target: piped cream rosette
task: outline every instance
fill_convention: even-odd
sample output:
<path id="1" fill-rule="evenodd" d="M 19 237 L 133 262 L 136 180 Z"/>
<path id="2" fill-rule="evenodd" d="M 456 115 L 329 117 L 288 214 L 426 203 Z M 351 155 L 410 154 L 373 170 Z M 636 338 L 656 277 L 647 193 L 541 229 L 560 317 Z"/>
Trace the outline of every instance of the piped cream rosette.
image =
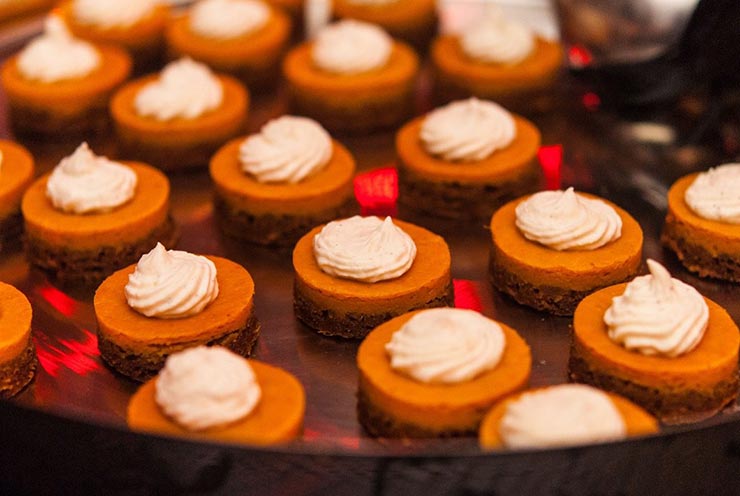
<path id="1" fill-rule="evenodd" d="M 502 358 L 506 344 L 505 336 L 500 326 L 494 321 L 472 310 L 444 308 L 422 310 L 415 315 L 393 334 L 391 340 L 386 345 L 386 350 L 389 356 L 391 368 L 405 374 L 422 383 L 440 383 L 453 384 L 471 380 L 484 372 L 495 368 Z"/>
<path id="2" fill-rule="evenodd" d="M 604 321 L 608 328 L 609 337 L 626 348 L 647 355 L 677 357 L 694 349 L 701 341 L 708 326 L 709 312 L 706 302 L 696 289 L 672 277 L 664 267 L 654 260 L 647 260 L 650 275 L 637 277 L 627 285 L 623 294 L 614 298 L 611 305 L 604 314 Z"/>
<path id="3" fill-rule="evenodd" d="M 178 250 L 168 250 L 159 242 L 155 248 L 141 257 L 133 273 L 129 275 L 129 280 L 124 289 L 125 295 L 129 306 L 136 311 L 148 317 L 167 319 L 183 318 L 198 314 L 218 296 L 219 289 L 215 264 L 205 257 Z"/>
<path id="4" fill-rule="evenodd" d="M 321 270 L 329 275 L 371 283 L 400 277 L 410 269 L 416 256 L 416 246 L 412 238 L 394 223 L 390 217 L 384 218 L 355 216 L 347 219 L 329 222 L 314 238 L 313 245 L 314 255 Z"/>
<path id="5" fill-rule="evenodd" d="M 185 429 L 196 431 L 229 424 L 244 418 L 252 412 L 261 399 L 261 390 L 254 372 L 246 359 L 222 347 L 217 346 L 211 347 L 199 346 L 170 355 L 156 380 L 155 389 L 155 400 L 163 413 Z"/>

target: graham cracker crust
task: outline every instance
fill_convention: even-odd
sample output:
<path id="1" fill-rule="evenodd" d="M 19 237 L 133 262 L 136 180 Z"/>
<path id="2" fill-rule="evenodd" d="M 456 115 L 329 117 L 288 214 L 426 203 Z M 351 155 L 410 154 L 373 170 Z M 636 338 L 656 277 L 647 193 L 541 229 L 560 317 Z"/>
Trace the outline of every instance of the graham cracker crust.
<path id="1" fill-rule="evenodd" d="M 242 356 L 249 357 L 260 333 L 260 323 L 253 314 L 248 321 L 245 327 L 232 331 L 224 335 L 205 342 L 196 340 L 169 344 L 142 346 L 141 350 L 128 349 L 121 346 L 108 339 L 104 334 L 98 333 L 98 346 L 103 360 L 112 368 L 121 374 L 140 382 L 144 382 L 153 377 L 160 371 L 169 355 L 184 349 L 200 345 L 212 346 L 217 345 L 225 347 Z"/>
<path id="2" fill-rule="evenodd" d="M 328 309 L 317 306 L 301 292 L 297 285 L 294 285 L 294 311 L 297 318 L 305 324 L 320 334 L 328 336 L 334 336 L 351 339 L 362 339 L 377 326 L 394 317 L 413 310 L 430 308 L 454 306 L 454 288 L 451 282 L 445 289 L 444 293 L 420 305 L 376 314 L 349 313 L 341 314 Z"/>
<path id="3" fill-rule="evenodd" d="M 674 228 L 672 215 L 668 215 L 665 222 L 661 237 L 662 244 L 674 252 L 686 269 L 703 277 L 709 277 L 736 282 L 740 282 L 740 255 L 736 258 L 724 253 L 716 255 L 709 253 L 704 247 L 681 236 Z"/>
<path id="4" fill-rule="evenodd" d="M 108 276 L 117 270 L 137 262 L 141 256 L 151 250 L 159 241 L 168 247 L 173 247 L 179 236 L 178 230 L 172 218 L 168 217 L 166 221 L 147 236 L 134 243 L 118 246 L 104 246 L 95 250 L 74 250 L 56 246 L 51 246 L 42 240 L 26 235 L 25 240 L 26 255 L 30 264 L 46 272 L 54 280 L 64 285 L 95 286 Z"/>
<path id="5" fill-rule="evenodd" d="M 370 402 L 364 391 L 359 390 L 357 394 L 357 413 L 358 421 L 369 434 L 374 437 L 405 438 L 444 438 L 476 434 L 477 430 L 477 426 L 470 429 L 458 430 L 450 430 L 438 431 L 424 428 L 420 426 L 398 421 Z"/>
<path id="6" fill-rule="evenodd" d="M 604 390 L 611 391 L 626 397 L 641 406 L 667 424 L 677 424 L 695 422 L 712 416 L 726 406 L 735 401 L 738 393 L 738 379 L 736 370 L 732 377 L 717 384 L 711 392 L 704 392 L 688 389 L 678 391 L 661 389 L 654 387 L 650 387 L 606 374 L 590 366 L 588 362 L 581 357 L 577 346 L 571 346 L 570 358 L 568 364 L 568 374 L 571 381 L 588 384 Z"/>
<path id="7" fill-rule="evenodd" d="M 269 246 L 293 246 L 304 235 L 317 225 L 340 218 L 349 217 L 360 210 L 353 197 L 348 198 L 345 202 L 335 208 L 329 209 L 313 215 L 280 215 L 272 214 L 256 215 L 234 208 L 221 198 L 217 193 L 214 197 L 214 208 L 217 222 L 223 233 L 230 237 L 260 245 Z"/>
<path id="8" fill-rule="evenodd" d="M 0 220 L 0 252 L 21 247 L 22 246 L 23 222 L 23 218 L 21 212 L 17 211 Z"/>
<path id="9" fill-rule="evenodd" d="M 452 182 L 435 182 L 419 177 L 402 164 L 399 158 L 398 175 L 399 192 L 398 201 L 401 207 L 435 217 L 489 221 L 494 211 L 506 203 L 519 197 L 538 190 L 542 179 L 539 165 L 534 160 L 530 163 L 527 171 L 515 180 L 503 182 L 499 184 L 476 184 Z"/>
<path id="10" fill-rule="evenodd" d="M 30 383 L 34 376 L 38 361 L 35 351 L 33 340 L 29 338 L 28 344 L 21 354 L 5 363 L 0 366 L 0 399 L 7 399 L 19 393 L 24 387 Z"/>

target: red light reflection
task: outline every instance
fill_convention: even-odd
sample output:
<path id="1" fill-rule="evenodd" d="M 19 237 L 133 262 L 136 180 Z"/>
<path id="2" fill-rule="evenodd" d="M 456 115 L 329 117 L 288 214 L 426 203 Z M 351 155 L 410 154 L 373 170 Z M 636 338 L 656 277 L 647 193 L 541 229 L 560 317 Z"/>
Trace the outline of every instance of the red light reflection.
<path id="1" fill-rule="evenodd" d="M 362 215 L 396 216 L 397 210 L 396 202 L 398 195 L 398 178 L 396 169 L 391 167 L 387 167 L 356 175 L 354 182 L 354 190 L 357 201 L 360 205 Z"/>
<path id="2" fill-rule="evenodd" d="M 561 188 L 561 177 L 563 158 L 563 149 L 561 144 L 555 144 L 557 145 L 543 146 L 538 150 L 538 157 L 545 177 L 546 189 L 551 190 L 557 190 Z"/>
<path id="3" fill-rule="evenodd" d="M 568 50 L 568 60 L 570 64 L 573 68 L 580 69 L 590 65 L 593 61 L 593 57 L 590 51 L 585 47 L 581 45 L 576 44 L 571 46 Z"/>
<path id="4" fill-rule="evenodd" d="M 79 303 L 58 289 L 50 285 L 47 284 L 39 288 L 39 292 L 44 300 L 45 300 L 56 310 L 66 317 L 70 317 L 75 314 L 79 306 Z"/>
<path id="5" fill-rule="evenodd" d="M 49 338 L 41 333 L 34 333 L 35 346 L 40 365 L 50 376 L 57 377 L 62 367 L 66 368 L 79 375 L 85 375 L 103 367 L 98 359 L 99 355 L 97 336 L 93 333 L 86 329 L 80 329 L 84 336 L 83 341 L 60 339 L 56 345 L 49 342 Z"/>
<path id="6" fill-rule="evenodd" d="M 588 92 L 583 94 L 581 99 L 583 104 L 586 109 L 590 111 L 594 111 L 598 110 L 601 105 L 601 99 L 598 94 L 592 92 Z"/>
<path id="7" fill-rule="evenodd" d="M 470 280 L 455 279 L 453 282 L 455 295 L 455 308 L 467 309 L 474 310 L 479 312 L 482 311 L 482 305 L 480 295 L 476 283 Z"/>

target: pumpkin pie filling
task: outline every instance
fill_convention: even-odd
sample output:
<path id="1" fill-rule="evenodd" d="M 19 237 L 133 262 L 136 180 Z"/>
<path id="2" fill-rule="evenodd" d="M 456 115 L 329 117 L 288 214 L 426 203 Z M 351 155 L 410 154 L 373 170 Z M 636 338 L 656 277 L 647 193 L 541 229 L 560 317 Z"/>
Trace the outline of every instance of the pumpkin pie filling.
<path id="1" fill-rule="evenodd" d="M 412 238 L 417 248 L 416 258 L 408 271 L 395 279 L 370 283 L 337 277 L 325 273 L 319 266 L 314 255 L 313 240 L 324 226 L 318 226 L 299 240 L 293 251 L 293 264 L 295 272 L 294 289 L 294 309 L 297 318 L 321 334 L 341 336 L 351 338 L 362 338 L 373 328 L 392 317 L 417 309 L 452 305 L 454 301 L 453 289 L 450 271 L 451 259 L 449 249 L 443 238 L 424 229 L 398 220 L 392 221 Z"/>
<path id="2" fill-rule="evenodd" d="M 114 369 L 136 380 L 142 381 L 150 378 L 161 369 L 167 356 L 182 349 L 200 344 L 220 344 L 243 356 L 249 356 L 259 334 L 259 324 L 253 313 L 254 282 L 248 272 L 238 264 L 219 257 L 207 257 L 216 265 L 219 293 L 217 298 L 200 313 L 189 317 L 173 319 L 149 318 L 132 309 L 127 302 L 124 289 L 136 266 L 132 265 L 114 273 L 101 284 L 95 293 L 94 304 L 98 327 L 98 338 L 101 355 Z"/>
<path id="3" fill-rule="evenodd" d="M 384 323 L 371 332 L 360 345 L 357 356 L 359 376 L 358 415 L 360 423 L 373 435 L 400 437 L 424 437 L 468 434 L 476 432 L 485 413 L 495 401 L 525 386 L 529 378 L 531 366 L 531 356 L 529 346 L 513 329 L 499 323 L 505 335 L 506 346 L 500 362 L 496 367 L 470 380 L 454 384 L 427 384 L 419 382 L 391 368 L 385 346 L 396 331 L 418 312 L 411 312 Z"/>
<path id="4" fill-rule="evenodd" d="M 178 117 L 165 121 L 146 116 L 140 116 L 136 111 L 134 104 L 136 96 L 144 86 L 157 80 L 158 75 L 154 74 L 138 79 L 124 85 L 112 98 L 110 108 L 119 142 L 124 154 L 144 161 L 162 169 L 168 170 L 207 165 L 213 153 L 224 143 L 242 132 L 246 121 L 249 103 L 249 95 L 245 87 L 233 78 L 223 75 L 216 75 L 223 89 L 223 99 L 218 107 L 192 119 Z"/>
<path id="5" fill-rule="evenodd" d="M 35 167 L 33 157 L 25 148 L 10 141 L 0 140 L 0 151 L 2 155 L 0 166 L 0 250 L 3 245 L 16 243 L 21 237 L 23 226 L 23 221 L 20 208 L 22 197 L 26 190 L 33 181 Z"/>
<path id="6" fill-rule="evenodd" d="M 266 244 L 292 244 L 317 224 L 350 215 L 356 207 L 353 195 L 354 160 L 346 148 L 336 140 L 332 140 L 332 156 L 324 168 L 315 174 L 295 184 L 285 183 L 262 183 L 243 171 L 239 159 L 239 148 L 244 138 L 231 140 L 215 154 L 211 161 L 210 172 L 215 188 L 215 207 L 219 214 L 219 221 L 225 232 L 234 236 Z"/>
<path id="7" fill-rule="evenodd" d="M 569 373 L 572 380 L 611 390 L 631 399 L 667 422 L 684 422 L 710 416 L 736 398 L 738 383 L 738 348 L 740 344 L 740 334 L 732 319 L 722 307 L 705 298 L 709 311 L 709 323 L 703 338 L 693 350 L 677 357 L 648 356 L 629 350 L 609 339 L 603 317 L 613 298 L 622 294 L 627 284 L 618 284 L 598 291 L 585 298 L 577 308 L 574 317 Z"/>
<path id="8" fill-rule="evenodd" d="M 293 375 L 276 367 L 254 360 L 249 360 L 262 392 L 262 396 L 255 409 L 244 418 L 223 426 L 211 427 L 201 431 L 192 431 L 184 428 L 165 415 L 155 400 L 156 377 L 141 386 L 131 399 L 127 409 L 127 422 L 130 428 L 137 431 L 234 443 L 244 443 L 258 445 L 267 445 L 287 442 L 299 436 L 302 430 L 305 407 L 305 394 L 303 388 Z"/>
<path id="9" fill-rule="evenodd" d="M 516 139 L 506 147 L 495 151 L 485 159 L 473 162 L 451 162 L 430 154 L 424 148 L 419 136 L 425 117 L 418 117 L 401 128 L 396 137 L 396 151 L 398 158 L 399 184 L 399 202 L 406 207 L 432 215 L 452 218 L 467 217 L 489 219 L 494 210 L 506 202 L 537 189 L 541 180 L 541 173 L 536 157 L 540 144 L 540 133 L 532 123 L 518 116 L 513 115 L 516 126 Z"/>
<path id="10" fill-rule="evenodd" d="M 224 39 L 215 39 L 204 37 L 192 32 L 189 25 L 191 17 L 184 15 L 176 18 L 169 24 L 166 33 L 169 55 L 175 59 L 186 55 L 205 63 L 219 71 L 231 74 L 243 81 L 249 89 L 261 88 L 274 83 L 279 73 L 279 62 L 290 36 L 291 28 L 291 19 L 278 8 L 270 7 L 270 16 L 268 22 L 257 30 L 234 38 Z"/>
<path id="11" fill-rule="evenodd" d="M 740 225 L 716 221 L 702 218 L 691 210 L 684 199 L 686 191 L 699 173 L 686 176 L 678 180 L 670 189 L 668 195 L 668 209 L 661 239 L 662 243 L 675 252 L 681 262 L 687 269 L 700 275 L 740 282 Z"/>
<path id="12" fill-rule="evenodd" d="M 489 271 L 490 282 L 500 291 L 509 295 L 520 303 L 560 315 L 571 315 L 579 301 L 594 290 L 627 280 L 635 274 L 641 263 L 643 236 L 640 226 L 627 212 L 605 200 L 617 212 L 622 222 L 621 237 L 595 250 L 555 250 L 525 238 L 516 225 L 515 207 L 528 197 L 524 197 L 508 203 L 495 212 L 490 223 L 492 242 Z M 593 196 L 579 193 L 586 197 Z"/>
<path id="13" fill-rule="evenodd" d="M 32 308 L 24 294 L 11 285 L 4 283 L 0 283 L 0 327 L 3 331 L 0 337 L 0 398 L 6 399 L 20 392 L 33 378 L 37 364 L 37 360 L 31 335 Z"/>
<path id="14" fill-rule="evenodd" d="M 656 419 L 640 407 L 628 400 L 616 394 L 606 393 L 624 421 L 627 436 L 642 436 L 657 433 L 659 428 Z M 509 404 L 519 398 L 525 391 L 508 397 L 494 406 L 486 415 L 481 424 L 479 431 L 479 443 L 483 449 L 501 449 L 505 448 L 500 432 L 500 425 Z"/>

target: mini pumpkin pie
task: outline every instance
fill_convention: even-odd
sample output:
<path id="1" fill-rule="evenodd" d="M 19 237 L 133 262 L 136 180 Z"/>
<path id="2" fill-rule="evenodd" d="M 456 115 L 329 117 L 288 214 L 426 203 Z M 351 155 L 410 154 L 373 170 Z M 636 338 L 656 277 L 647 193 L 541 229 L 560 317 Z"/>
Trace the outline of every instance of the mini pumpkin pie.
<path id="1" fill-rule="evenodd" d="M 668 209 L 661 238 L 663 244 L 673 251 L 687 269 L 703 277 L 712 277 L 740 283 L 740 164 L 726 164 L 702 173 L 691 174 L 680 179 L 670 188 L 668 195 Z"/>
<path id="2" fill-rule="evenodd" d="M 565 384 L 526 391 L 508 397 L 494 406 L 485 416 L 479 430 L 479 443 L 483 449 L 519 449 L 544 448 L 619 440 L 627 437 L 653 434 L 659 430 L 657 420 L 643 409 L 623 397 L 581 384 Z"/>
<path id="3" fill-rule="evenodd" d="M 31 264 L 43 270 L 61 283 L 95 285 L 112 272 L 136 261 L 159 241 L 173 244 L 177 236 L 175 225 L 169 213 L 169 182 L 166 176 L 153 167 L 137 162 L 113 162 L 102 156 L 96 156 L 84 142 L 72 155 L 63 159 L 52 172 L 37 179 L 24 194 L 21 206 L 24 221 L 27 258 Z"/>
<path id="4" fill-rule="evenodd" d="M 359 376 L 358 401 L 358 419 L 363 426 L 372 436 L 395 437 L 443 437 L 475 433 L 484 415 L 496 401 L 526 386 L 531 371 L 531 353 L 528 345 L 513 329 L 489 319 L 472 310 L 438 308 L 411 312 L 394 318 L 374 329 L 360 345 L 357 356 Z"/>
<path id="5" fill-rule="evenodd" d="M 489 278 L 494 287 L 522 304 L 557 315 L 571 315 L 580 300 L 593 291 L 629 279 L 638 271 L 641 263 L 643 233 L 638 223 L 625 211 L 608 201 L 583 193 L 576 193 L 570 188 L 566 191 L 545 191 L 509 202 L 494 213 L 490 223 L 492 242 L 489 270 Z"/>
<path id="6" fill-rule="evenodd" d="M 33 379 L 37 365 L 37 360 L 31 335 L 32 307 L 24 294 L 13 286 L 0 281 L 0 327 L 2 331 L 0 338 L 0 398 L 6 399 L 18 393 Z"/>
<path id="7" fill-rule="evenodd" d="M 126 156 L 141 160 L 165 170 L 171 170 L 207 166 L 212 155 L 223 143 L 240 134 L 245 127 L 249 102 L 249 94 L 243 85 L 230 76 L 214 74 L 203 64 L 184 58 L 169 64 L 158 74 L 146 76 L 128 83 L 118 90 L 112 99 L 110 109 L 121 152 Z"/>
<path id="8" fill-rule="evenodd" d="M 434 92 L 437 99 L 443 102 L 471 96 L 494 100 L 510 108 L 525 112 L 545 110 L 551 106 L 552 98 L 551 91 L 562 64 L 563 53 L 561 45 L 557 42 L 547 40 L 533 34 L 523 26 L 504 19 L 499 12 L 490 12 L 459 33 L 442 35 L 435 39 L 431 48 L 431 57 L 434 74 Z"/>
<path id="9" fill-rule="evenodd" d="M 396 125 L 412 115 L 414 87 L 419 65 L 418 58 L 412 49 L 403 43 L 395 41 L 377 26 L 354 20 L 345 20 L 330 25 L 321 30 L 314 41 L 305 42 L 289 51 L 283 62 L 283 72 L 286 79 L 289 99 L 294 112 L 315 119 L 332 132 L 362 132 Z"/>
<path id="10" fill-rule="evenodd" d="M 569 364 L 569 374 L 572 380 L 587 383 L 625 396 L 668 423 L 694 421 L 712 415 L 736 399 L 738 386 L 738 349 L 740 345 L 740 333 L 736 324 L 723 308 L 702 296 L 692 287 L 674 278 L 657 262 L 648 259 L 649 275 L 638 277 L 627 284 L 621 284 L 602 289 L 585 298 L 579 305 L 574 315 L 573 334 Z"/>
<path id="11" fill-rule="evenodd" d="M 452 103 L 411 121 L 399 130 L 396 137 L 396 148 L 399 183 L 399 202 L 403 207 L 437 217 L 462 218 L 488 221 L 495 210 L 506 202 L 539 189 L 542 174 L 536 157 L 540 144 L 540 131 L 528 120 L 510 113 L 495 103 L 472 98 Z"/>
<path id="12" fill-rule="evenodd" d="M 33 156 L 22 146 L 8 140 L 0 140 L 0 251 L 7 246 L 18 244 L 23 230 L 23 221 L 20 209 L 22 196 L 33 181 L 35 168 Z"/>
<path id="13" fill-rule="evenodd" d="M 437 17 L 436 2 L 432 0 L 335 0 L 332 5 L 335 17 L 356 19 L 379 25 L 395 38 L 405 41 L 422 53 L 427 51 L 429 44 L 437 29 Z"/>
<path id="14" fill-rule="evenodd" d="M 296 317 L 309 327 L 324 335 L 352 338 L 362 338 L 371 330 L 389 319 L 415 309 L 450 306 L 454 303 L 453 287 L 450 272 L 451 259 L 449 249 L 443 238 L 420 227 L 397 220 L 355 216 L 316 227 L 298 241 L 293 251 L 294 281 L 294 308 Z"/>
<path id="15" fill-rule="evenodd" d="M 133 58 L 137 73 L 145 72 L 159 66 L 164 52 L 164 31 L 170 15 L 170 7 L 164 2 L 156 0 L 66 0 L 59 5 L 58 12 L 71 31 L 78 37 L 95 42 L 116 45 L 126 50 Z"/>
<path id="16" fill-rule="evenodd" d="M 9 124 L 15 134 L 58 139 L 65 137 L 100 131 L 109 127 L 108 103 L 115 89 L 127 79 L 131 71 L 131 59 L 125 51 L 113 46 L 95 45 L 72 37 L 61 22 L 55 17 L 49 17 L 44 33 L 30 42 L 23 50 L 6 60 L 0 71 L 0 79 L 7 98 Z"/>
<path id="17" fill-rule="evenodd" d="M 153 250 L 142 256 L 139 262 L 116 272 L 104 280 L 95 293 L 94 307 L 98 325 L 98 344 L 102 358 L 116 371 L 138 381 L 144 381 L 155 375 L 164 366 L 167 356 L 181 350 L 199 345 L 221 345 L 243 356 L 250 354 L 259 334 L 259 324 L 254 313 L 254 284 L 250 275 L 242 266 L 223 258 L 212 256 L 206 257 L 175 250 L 166 250 L 160 243 Z"/>
<path id="18" fill-rule="evenodd" d="M 238 78 L 253 92 L 257 89 L 272 89 L 279 75 L 279 64 L 290 37 L 291 23 L 289 16 L 280 9 L 272 6 L 262 0 L 203 0 L 198 2 L 184 15 L 176 18 L 167 26 L 166 37 L 169 55 L 176 57 L 187 56 L 204 63 L 217 71 L 230 74 Z"/>
<path id="19" fill-rule="evenodd" d="M 344 146 L 334 139 L 316 122 L 305 117 L 283 116 L 267 123 L 258 134 L 234 140 L 223 146 L 211 160 L 210 173 L 215 186 L 215 207 L 218 221 L 224 232 L 231 236 L 258 244 L 291 246 L 302 236 L 316 225 L 350 215 L 357 209 L 353 194 L 354 159 Z"/>
<path id="20" fill-rule="evenodd" d="M 176 353 L 168 357 L 164 367 L 157 377 L 142 385 L 130 400 L 127 411 L 127 424 L 134 430 L 174 436 L 258 445 L 268 445 L 287 442 L 297 437 L 302 430 L 305 407 L 305 393 L 299 381 L 291 374 L 277 367 L 239 356 L 220 346 L 206 347 L 200 346 Z"/>

